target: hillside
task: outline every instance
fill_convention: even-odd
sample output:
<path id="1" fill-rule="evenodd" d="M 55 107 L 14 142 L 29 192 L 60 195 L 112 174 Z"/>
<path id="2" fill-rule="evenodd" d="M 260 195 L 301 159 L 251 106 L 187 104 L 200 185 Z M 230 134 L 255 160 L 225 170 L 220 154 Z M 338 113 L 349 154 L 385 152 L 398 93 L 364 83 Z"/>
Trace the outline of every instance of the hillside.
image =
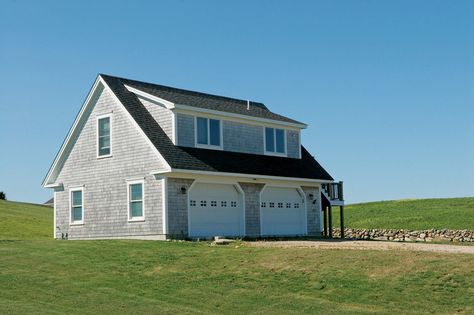
<path id="1" fill-rule="evenodd" d="M 30 239 L 51 239 L 53 234 L 53 209 L 49 207 L 39 205 L 24 203 L 0 200 L 0 240 L 7 240 Z"/>
<path id="2" fill-rule="evenodd" d="M 229 246 L 211 246 L 206 242 L 167 242 L 128 240 L 68 241 L 52 240 L 52 209 L 42 206 L 11 202 L 0 202 L 0 313 L 11 314 L 117 314 L 132 313 L 139 314 L 160 313 L 164 314 L 187 313 L 223 314 L 230 313 L 294 314 L 311 313 L 363 314 L 424 313 L 472 313 L 472 283 L 474 272 L 471 255 L 400 251 L 390 255 L 387 251 L 314 249 L 308 248 L 256 248 L 240 242 Z"/>
<path id="3" fill-rule="evenodd" d="M 387 201 L 364 203 L 349 205 L 345 207 L 345 223 L 346 227 L 355 228 L 384 228 L 420 230 L 425 229 L 474 229 L 474 197 L 466 198 L 424 199 Z M 334 227 L 339 227 L 339 213 L 336 207 L 333 213 L 334 217 Z"/>

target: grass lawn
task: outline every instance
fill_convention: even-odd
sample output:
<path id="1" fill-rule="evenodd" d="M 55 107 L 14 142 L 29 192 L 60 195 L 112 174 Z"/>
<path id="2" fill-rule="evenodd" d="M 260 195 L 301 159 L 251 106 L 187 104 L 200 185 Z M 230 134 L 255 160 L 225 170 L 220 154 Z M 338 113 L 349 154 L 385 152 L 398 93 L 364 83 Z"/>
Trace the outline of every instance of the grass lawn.
<path id="1" fill-rule="evenodd" d="M 211 246 L 207 243 L 108 240 L 100 241 L 56 241 L 39 237 L 33 241 L 31 233 L 20 234 L 14 230 L 7 232 L 4 221 L 0 220 L 0 313 L 31 314 L 111 314 L 133 313 L 137 314 L 228 313 L 290 314 L 311 313 L 356 314 L 432 313 L 443 314 L 472 314 L 474 290 L 474 255 L 397 251 L 392 252 L 301 248 L 257 248 L 247 246 L 243 243 L 229 246 Z M 8 203 L 0 203 L 1 218 L 10 216 L 9 224 L 15 224 L 12 213 L 19 213 L 18 220 L 25 218 L 20 209 Z M 51 221 L 33 221 L 40 234 L 51 233 Z M 32 215 L 36 210 L 24 208 Z M 36 211 L 45 211 L 44 207 L 37 207 Z"/>
<path id="2" fill-rule="evenodd" d="M 36 239 L 51 239 L 53 231 L 53 209 L 49 207 L 25 203 L 0 200 L 0 240 L 10 239 Z"/>
<path id="3" fill-rule="evenodd" d="M 345 206 L 344 210 L 346 227 L 354 228 L 407 229 L 417 230 L 428 229 L 465 229 L 474 230 L 474 197 L 467 198 L 428 199 L 410 200 L 402 200 L 364 203 Z M 339 228 L 339 212 L 337 206 L 333 210 L 333 225 Z"/>

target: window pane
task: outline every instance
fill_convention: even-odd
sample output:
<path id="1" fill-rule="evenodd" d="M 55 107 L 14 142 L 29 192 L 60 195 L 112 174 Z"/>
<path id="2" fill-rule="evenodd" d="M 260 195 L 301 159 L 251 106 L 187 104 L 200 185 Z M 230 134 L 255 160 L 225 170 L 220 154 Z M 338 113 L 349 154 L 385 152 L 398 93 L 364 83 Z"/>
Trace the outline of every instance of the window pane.
<path id="1" fill-rule="evenodd" d="M 142 200 L 142 184 L 131 184 L 130 187 L 130 200 L 134 201 L 135 200 Z"/>
<path id="2" fill-rule="evenodd" d="M 110 154 L 110 117 L 105 117 L 107 118 L 103 118 L 99 119 L 99 130 L 98 134 L 99 142 L 98 154 L 99 156 L 108 155 Z"/>
<path id="3" fill-rule="evenodd" d="M 197 142 L 200 144 L 208 144 L 208 136 L 207 119 L 198 117 L 197 120 Z"/>
<path id="4" fill-rule="evenodd" d="M 82 191 L 73 191 L 72 194 L 72 206 L 81 206 L 82 204 Z"/>
<path id="5" fill-rule="evenodd" d="M 284 137 L 284 130 L 280 129 L 275 129 L 276 139 L 276 152 L 283 153 L 285 152 Z"/>
<path id="6" fill-rule="evenodd" d="M 71 212 L 72 217 L 72 221 L 82 221 L 82 207 L 73 207 Z"/>
<path id="7" fill-rule="evenodd" d="M 99 137 L 99 156 L 111 154 L 110 153 L 110 137 L 108 136 L 104 136 L 106 137 Z"/>
<path id="8" fill-rule="evenodd" d="M 270 152 L 274 152 L 275 151 L 274 144 L 274 129 L 272 128 L 265 128 L 266 149 L 266 151 Z"/>
<path id="9" fill-rule="evenodd" d="M 210 144 L 219 146 L 220 144 L 220 121 L 218 120 L 210 119 Z"/>
<path id="10" fill-rule="evenodd" d="M 99 119 L 99 136 L 106 136 L 110 135 L 110 117 L 105 117 L 107 118 L 103 118 Z"/>
<path id="11" fill-rule="evenodd" d="M 131 202 L 130 205 L 131 217 L 141 217 L 143 216 L 142 207 L 142 203 L 141 201 L 139 202 Z"/>

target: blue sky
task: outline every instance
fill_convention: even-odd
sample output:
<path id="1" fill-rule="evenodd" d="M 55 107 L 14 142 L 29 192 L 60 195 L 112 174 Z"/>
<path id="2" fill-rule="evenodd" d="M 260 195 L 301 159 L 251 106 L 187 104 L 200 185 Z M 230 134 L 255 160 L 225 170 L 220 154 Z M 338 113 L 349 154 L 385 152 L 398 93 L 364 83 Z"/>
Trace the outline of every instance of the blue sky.
<path id="1" fill-rule="evenodd" d="M 474 1 L 348 1 L 90 1 L 2 1 L 0 12 L 0 189 L 6 192 L 8 199 L 43 203 L 53 192 L 42 188 L 40 184 L 98 72 L 189 89 L 263 102 L 273 111 L 307 123 L 310 127 L 301 134 L 304 145 L 335 178 L 344 181 L 347 202 L 408 198 L 474 196 Z"/>

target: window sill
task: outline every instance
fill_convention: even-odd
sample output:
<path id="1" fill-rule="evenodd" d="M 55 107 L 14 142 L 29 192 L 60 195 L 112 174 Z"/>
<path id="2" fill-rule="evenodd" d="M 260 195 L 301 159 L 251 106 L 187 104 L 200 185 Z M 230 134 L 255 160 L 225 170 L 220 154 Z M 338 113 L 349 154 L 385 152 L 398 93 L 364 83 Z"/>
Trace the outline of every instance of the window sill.
<path id="1" fill-rule="evenodd" d="M 134 222 L 145 222 L 145 218 L 143 217 L 139 217 L 141 218 L 136 218 L 128 219 L 128 221 L 129 223 Z"/>
<path id="2" fill-rule="evenodd" d="M 223 150 L 223 146 L 214 145 L 210 145 L 195 143 L 195 147 L 198 148 L 208 149 L 217 150 Z"/>
<path id="3" fill-rule="evenodd" d="M 272 152 L 266 151 L 264 152 L 266 156 L 267 155 L 282 157 L 287 157 L 287 154 L 286 153 Z"/>
<path id="4" fill-rule="evenodd" d="M 69 224 L 71 225 L 69 226 L 81 226 L 85 224 L 82 222 L 73 222 Z"/>
<path id="5" fill-rule="evenodd" d="M 104 159 L 113 157 L 112 153 L 111 155 L 110 153 L 109 155 L 97 156 L 97 159 Z"/>

